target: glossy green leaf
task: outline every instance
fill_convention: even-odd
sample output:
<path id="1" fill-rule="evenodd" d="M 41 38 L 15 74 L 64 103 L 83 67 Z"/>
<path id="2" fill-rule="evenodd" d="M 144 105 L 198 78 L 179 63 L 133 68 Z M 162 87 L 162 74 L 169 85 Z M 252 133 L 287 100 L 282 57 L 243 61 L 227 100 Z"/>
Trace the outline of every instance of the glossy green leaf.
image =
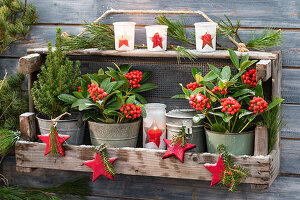
<path id="1" fill-rule="evenodd" d="M 84 98 L 81 92 L 75 91 L 73 93 L 75 97 L 80 98 L 78 99 L 83 99 Z"/>
<path id="2" fill-rule="evenodd" d="M 239 119 L 245 116 L 252 115 L 253 113 L 253 112 L 248 110 L 242 109 L 240 109 L 239 112 L 240 112 L 239 117 Z"/>
<path id="3" fill-rule="evenodd" d="M 194 115 L 192 119 L 194 123 L 198 123 L 202 120 L 205 119 L 205 115 L 201 114 L 196 114 L 195 117 Z"/>
<path id="4" fill-rule="evenodd" d="M 200 75 L 201 77 L 202 75 L 202 71 L 199 69 L 195 67 L 193 67 L 192 70 L 192 74 L 195 80 L 196 80 L 196 74 Z"/>
<path id="5" fill-rule="evenodd" d="M 135 94 L 136 98 L 142 103 L 140 104 L 146 104 L 147 102 L 147 101 L 143 96 L 139 94 Z"/>
<path id="6" fill-rule="evenodd" d="M 140 82 L 140 84 L 144 83 L 146 81 L 151 77 L 152 73 L 151 71 L 147 71 L 143 73 L 143 76 Z"/>
<path id="7" fill-rule="evenodd" d="M 71 95 L 67 94 L 62 94 L 57 97 L 64 102 L 69 103 L 67 104 L 72 104 L 78 100 L 77 98 Z"/>
<path id="8" fill-rule="evenodd" d="M 185 95 L 183 94 L 178 94 L 171 97 L 172 98 L 181 98 L 185 99 Z"/>
<path id="9" fill-rule="evenodd" d="M 217 78 L 216 74 L 212 71 L 209 72 L 205 75 L 203 80 L 206 81 L 212 81 L 216 79 Z"/>
<path id="10" fill-rule="evenodd" d="M 152 83 L 144 83 L 146 84 L 142 84 L 141 87 L 135 88 L 132 90 L 132 93 L 138 93 L 151 90 L 157 88 L 157 85 Z"/>
<path id="11" fill-rule="evenodd" d="M 268 110 L 270 110 L 279 104 L 283 101 L 285 100 L 281 98 L 280 98 L 273 100 L 268 106 Z"/>
<path id="12" fill-rule="evenodd" d="M 241 89 L 243 90 L 239 90 L 232 95 L 232 97 L 235 97 L 233 98 L 246 94 L 250 94 L 255 95 L 255 92 L 253 90 L 249 89 Z"/>
<path id="13" fill-rule="evenodd" d="M 240 70 L 240 68 L 239 59 L 236 53 L 231 49 L 227 50 L 229 51 L 230 57 L 231 60 L 235 67 L 239 70 Z"/>
<path id="14" fill-rule="evenodd" d="M 259 80 L 255 88 L 255 95 L 256 97 L 260 97 L 264 98 L 263 91 L 262 83 L 261 80 Z"/>
<path id="15" fill-rule="evenodd" d="M 225 80 L 229 81 L 231 76 L 231 70 L 229 66 L 225 66 L 222 68 L 221 75 L 222 79 Z"/>
<path id="16" fill-rule="evenodd" d="M 225 115 L 227 116 L 223 117 L 223 121 L 227 123 L 233 118 L 233 115 Z"/>
<path id="17" fill-rule="evenodd" d="M 132 95 L 127 98 L 126 103 L 134 103 L 136 97 L 134 96 L 136 95 Z"/>
<path id="18" fill-rule="evenodd" d="M 253 65 L 253 64 L 257 62 L 257 60 L 250 60 L 252 61 L 249 60 L 244 62 L 243 62 L 240 67 L 241 70 L 245 70 L 249 67 Z"/>

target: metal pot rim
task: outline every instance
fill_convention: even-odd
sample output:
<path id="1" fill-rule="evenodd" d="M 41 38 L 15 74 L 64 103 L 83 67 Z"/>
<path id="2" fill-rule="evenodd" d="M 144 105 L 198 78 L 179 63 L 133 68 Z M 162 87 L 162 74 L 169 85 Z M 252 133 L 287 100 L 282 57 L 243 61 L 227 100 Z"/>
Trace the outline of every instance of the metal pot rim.
<path id="1" fill-rule="evenodd" d="M 204 128 L 206 133 L 207 131 L 214 134 L 230 135 L 240 135 L 253 134 L 255 131 L 254 130 L 240 133 L 230 133 L 218 132 L 212 131 L 208 129 L 206 127 Z"/>
<path id="2" fill-rule="evenodd" d="M 170 127 L 174 127 L 172 128 L 176 127 L 174 128 L 179 128 L 183 127 L 179 125 L 175 125 L 167 123 L 166 124 L 167 128 L 169 126 Z M 199 125 L 195 126 L 190 127 L 192 128 L 199 128 L 205 126 L 203 125 Z"/>
<path id="3" fill-rule="evenodd" d="M 36 118 L 41 121 L 50 122 L 52 121 L 48 119 L 44 119 L 42 118 L 42 114 L 38 113 L 37 115 L 36 113 Z M 80 121 L 81 117 L 80 119 L 75 118 L 71 119 L 73 118 L 69 119 L 63 120 L 59 120 L 59 122 L 65 122 L 76 121 Z M 72 118 L 74 115 L 79 115 L 79 113 L 72 113 L 70 114 L 74 114 L 73 116 L 71 115 Z"/>
<path id="4" fill-rule="evenodd" d="M 191 112 L 194 112 L 196 115 L 196 111 L 193 109 L 174 109 L 176 110 L 172 110 L 165 114 L 166 117 L 181 119 L 192 119 L 193 117 L 176 116 L 174 116 L 170 113 L 173 111 L 175 112 L 176 111 Z"/>
<path id="5" fill-rule="evenodd" d="M 109 123 L 97 122 L 89 120 L 88 119 L 88 123 L 102 124 L 115 126 L 119 125 L 123 125 L 134 124 L 140 123 L 141 119 L 139 119 L 139 120 L 127 123 L 110 123 L 112 124 Z"/>

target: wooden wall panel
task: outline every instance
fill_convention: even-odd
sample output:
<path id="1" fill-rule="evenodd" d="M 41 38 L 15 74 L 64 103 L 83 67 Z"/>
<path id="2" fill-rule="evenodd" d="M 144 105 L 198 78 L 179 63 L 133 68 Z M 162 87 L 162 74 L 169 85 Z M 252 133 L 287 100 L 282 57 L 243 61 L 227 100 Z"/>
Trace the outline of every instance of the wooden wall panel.
<path id="1" fill-rule="evenodd" d="M 286 124 L 283 128 L 281 135 L 282 138 L 295 138 L 300 139 L 300 125 L 299 121 L 300 117 L 300 105 L 291 105 L 287 104 L 283 106 L 283 120 L 284 120 Z"/>
<path id="2" fill-rule="evenodd" d="M 300 140 L 290 140 L 285 139 L 281 140 L 281 148 L 280 167 L 280 173 L 285 174 L 300 174 L 300 169 L 299 165 L 300 161 Z"/>
<path id="3" fill-rule="evenodd" d="M 300 70 L 298 69 L 283 69 L 282 74 L 282 98 L 286 99 L 285 100 L 285 103 L 295 103 L 300 104 Z"/>

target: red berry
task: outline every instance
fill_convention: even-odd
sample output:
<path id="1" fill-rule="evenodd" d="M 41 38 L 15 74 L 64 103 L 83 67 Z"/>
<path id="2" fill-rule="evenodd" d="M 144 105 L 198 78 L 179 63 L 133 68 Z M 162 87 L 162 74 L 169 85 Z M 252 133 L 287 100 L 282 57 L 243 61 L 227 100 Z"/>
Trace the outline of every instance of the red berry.
<path id="1" fill-rule="evenodd" d="M 253 107 L 253 113 L 255 114 L 259 113 L 263 113 L 265 109 L 266 110 L 267 110 L 268 104 L 263 98 L 259 97 L 253 97 L 253 98 L 251 101 L 250 99 L 251 107 L 249 107 L 249 110 L 252 110 Z"/>
<path id="2" fill-rule="evenodd" d="M 232 97 L 227 97 L 229 98 L 221 99 L 221 106 L 224 107 L 220 110 L 223 112 L 226 112 L 231 115 L 233 115 L 237 112 L 238 112 L 241 107 L 241 105 Z"/>
<path id="3" fill-rule="evenodd" d="M 245 84 L 247 84 L 251 86 L 255 86 L 257 85 L 256 76 L 256 69 L 254 68 L 252 69 L 251 69 L 243 75 L 242 74 L 242 78 Z"/>

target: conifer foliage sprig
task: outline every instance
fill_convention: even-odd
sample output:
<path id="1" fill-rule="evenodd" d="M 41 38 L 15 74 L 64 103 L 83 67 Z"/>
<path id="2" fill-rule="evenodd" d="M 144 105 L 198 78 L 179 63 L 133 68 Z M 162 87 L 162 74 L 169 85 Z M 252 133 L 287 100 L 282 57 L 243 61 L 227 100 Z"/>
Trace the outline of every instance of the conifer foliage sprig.
<path id="1" fill-rule="evenodd" d="M 172 140 L 171 145 L 175 146 L 179 144 L 180 144 L 181 147 L 185 147 L 186 145 L 186 138 L 187 136 L 185 130 L 186 127 L 184 126 L 182 126 L 180 132 L 176 135 L 174 135 L 172 136 Z"/>
<path id="2" fill-rule="evenodd" d="M 219 182 L 223 185 L 227 187 L 228 185 L 229 187 L 228 191 L 232 192 L 236 191 L 236 186 L 238 185 L 244 180 L 248 177 L 248 170 L 247 170 L 239 165 L 235 165 L 232 157 L 226 150 L 225 146 L 223 145 L 218 145 L 217 149 L 218 153 L 221 153 L 223 157 L 223 159 L 225 170 L 223 174 L 220 174 L 220 178 L 223 179 Z"/>
<path id="3" fill-rule="evenodd" d="M 76 90 L 79 85 L 80 81 L 79 77 L 81 73 L 79 68 L 80 64 L 78 60 L 73 66 L 73 62 L 66 58 L 66 52 L 62 48 L 61 28 L 58 28 L 56 38 L 56 48 L 53 53 L 51 43 L 48 44 L 48 53 L 45 65 L 41 67 L 41 72 L 39 73 L 32 89 L 32 94 L 35 106 L 36 109 L 42 114 L 46 115 L 46 116 L 55 118 L 56 117 L 63 113 L 71 110 L 71 106 L 59 100 L 58 96 L 61 94 L 72 94 L 72 92 Z"/>
<path id="4" fill-rule="evenodd" d="M 102 161 L 103 165 L 104 163 L 105 169 L 111 176 L 113 176 L 117 173 L 116 172 L 113 165 L 110 162 L 108 156 L 107 149 L 105 144 L 101 144 L 97 146 L 96 145 L 95 149 L 97 153 L 101 156 Z"/>
<path id="5" fill-rule="evenodd" d="M 27 0 L 26 0 L 24 5 L 20 0 L 0 0 L 0 55 L 6 50 L 8 49 L 11 43 L 21 39 L 24 39 L 30 30 L 31 26 L 36 23 L 37 23 L 38 17 L 36 12 L 36 8 L 31 4 L 27 4 Z"/>

